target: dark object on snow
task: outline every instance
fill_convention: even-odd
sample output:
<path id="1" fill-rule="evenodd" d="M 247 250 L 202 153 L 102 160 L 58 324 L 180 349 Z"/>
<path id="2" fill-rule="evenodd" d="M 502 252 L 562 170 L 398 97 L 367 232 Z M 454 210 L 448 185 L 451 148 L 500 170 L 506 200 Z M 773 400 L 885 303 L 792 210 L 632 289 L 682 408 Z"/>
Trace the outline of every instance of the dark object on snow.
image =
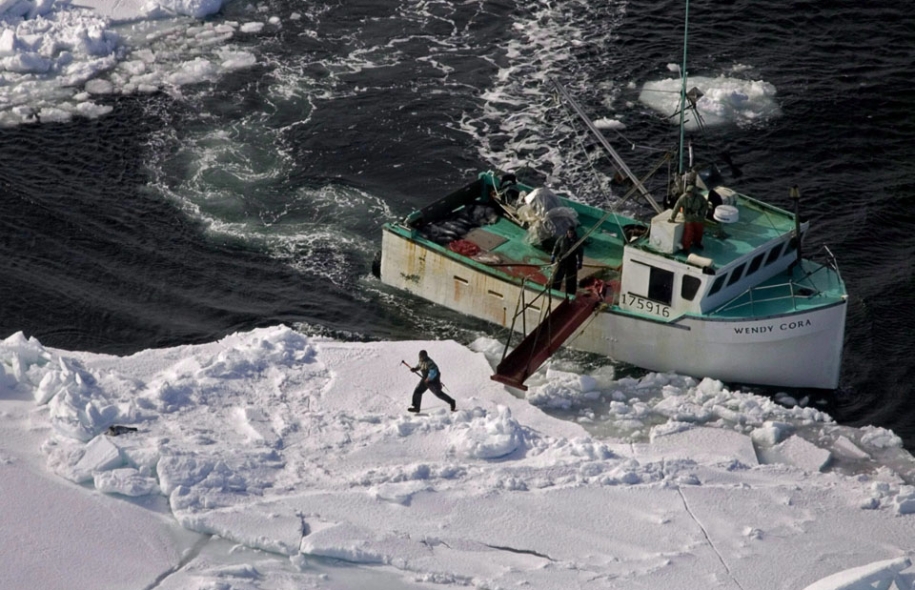
<path id="1" fill-rule="evenodd" d="M 109 436 L 118 436 L 125 433 L 136 432 L 138 429 L 134 427 L 123 426 L 119 425 L 113 425 L 106 430 L 105 434 Z"/>

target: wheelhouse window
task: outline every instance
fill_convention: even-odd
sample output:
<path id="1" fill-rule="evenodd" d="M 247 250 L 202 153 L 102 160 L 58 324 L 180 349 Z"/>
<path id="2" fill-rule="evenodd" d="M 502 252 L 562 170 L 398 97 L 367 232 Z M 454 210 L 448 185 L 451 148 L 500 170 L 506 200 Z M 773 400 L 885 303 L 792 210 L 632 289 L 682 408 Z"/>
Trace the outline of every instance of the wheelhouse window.
<path id="1" fill-rule="evenodd" d="M 699 278 L 689 275 L 684 275 L 681 284 L 681 297 L 685 300 L 692 301 L 697 293 L 701 285 L 701 281 Z"/>
<path id="2" fill-rule="evenodd" d="M 650 271 L 648 289 L 648 298 L 655 301 L 668 305 L 670 305 L 672 301 L 674 274 L 672 271 L 663 270 L 655 267 L 650 267 Z"/>
<path id="3" fill-rule="evenodd" d="M 761 253 L 754 257 L 749 266 L 746 275 L 749 276 L 756 272 L 760 267 L 764 257 L 765 253 Z"/>
<path id="4" fill-rule="evenodd" d="M 792 238 L 787 242 L 787 246 L 783 255 L 786 256 L 796 251 L 798 242 L 798 238 Z"/>
<path id="5" fill-rule="evenodd" d="M 727 275 L 722 275 L 717 277 L 712 286 L 709 292 L 710 296 L 720 291 L 724 284 L 725 279 Z"/>
<path id="6" fill-rule="evenodd" d="M 742 278 L 743 274 L 746 264 L 744 263 L 735 268 L 732 272 L 727 284 L 731 286 Z"/>
<path id="7" fill-rule="evenodd" d="M 785 244 L 781 243 L 777 245 L 770 251 L 765 263 L 766 267 L 767 266 L 773 263 L 780 257 L 781 251 Z"/>

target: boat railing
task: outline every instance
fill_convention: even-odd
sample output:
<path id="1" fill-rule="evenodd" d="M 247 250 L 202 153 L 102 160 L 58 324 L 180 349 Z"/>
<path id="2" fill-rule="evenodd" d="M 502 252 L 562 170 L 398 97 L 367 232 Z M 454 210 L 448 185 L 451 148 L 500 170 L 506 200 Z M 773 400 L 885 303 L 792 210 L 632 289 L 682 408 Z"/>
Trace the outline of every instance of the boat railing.
<path id="1" fill-rule="evenodd" d="M 841 275 L 836 258 L 830 249 L 824 244 L 818 252 L 826 252 L 822 255 L 825 259 L 826 265 L 830 267 L 837 275 L 840 282 L 841 280 Z"/>
<path id="2" fill-rule="evenodd" d="M 797 298 L 802 292 L 805 298 L 814 295 L 808 287 L 804 287 L 800 294 L 796 289 L 800 286 L 790 279 L 784 283 L 749 288 L 738 296 L 714 311 L 710 315 L 720 314 L 749 307 L 751 314 L 755 314 L 755 306 L 790 299 L 793 310 L 797 308 Z M 779 290 L 783 291 L 786 287 L 789 293 L 785 295 L 767 295 L 772 291 Z"/>
<path id="3" fill-rule="evenodd" d="M 529 280 L 527 277 L 522 277 L 519 295 L 506 342 L 501 359 L 503 362 L 509 350 L 517 321 L 520 315 L 522 326 L 522 340 L 528 333 L 526 322 L 527 310 L 530 308 L 538 309 L 535 304 L 543 297 L 546 301 L 546 305 L 541 305 L 539 310 L 541 320 L 552 312 L 552 290 L 549 284 L 543 287 L 530 301 L 526 301 L 525 297 Z M 551 336 L 547 334 L 548 340 Z"/>
<path id="4" fill-rule="evenodd" d="M 827 274 L 831 271 L 835 273 L 835 284 L 841 284 L 841 276 L 835 256 L 827 246 L 823 245 L 810 259 L 823 261 L 814 271 L 805 274 L 799 279 L 790 279 L 782 283 L 772 285 L 758 286 L 751 287 L 714 311 L 710 315 L 720 314 L 749 307 L 752 315 L 756 313 L 755 306 L 780 301 L 790 300 L 792 309 L 797 311 L 797 301 L 800 297 L 805 300 L 822 294 L 823 290 L 814 279 L 817 275 Z M 773 292 L 783 291 L 787 288 L 787 294 L 769 295 Z M 828 277 L 828 281 L 832 287 L 832 277 Z"/>

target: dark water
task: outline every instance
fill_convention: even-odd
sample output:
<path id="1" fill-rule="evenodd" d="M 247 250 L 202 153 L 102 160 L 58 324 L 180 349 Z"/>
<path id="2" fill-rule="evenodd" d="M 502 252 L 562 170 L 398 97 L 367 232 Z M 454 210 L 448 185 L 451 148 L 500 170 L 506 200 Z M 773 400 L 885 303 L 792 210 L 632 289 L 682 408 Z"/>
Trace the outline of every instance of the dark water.
<path id="1" fill-rule="evenodd" d="M 269 12 L 283 17 L 284 28 L 237 41 L 258 56 L 258 66 L 217 82 L 187 88 L 180 98 L 158 95 L 113 99 L 114 113 L 99 119 L 0 130 L 2 213 L 0 217 L 0 337 L 21 330 L 48 346 L 122 354 L 149 348 L 208 341 L 239 330 L 279 323 L 347 339 L 470 338 L 494 329 L 389 290 L 369 275 L 370 262 L 380 244 L 380 227 L 458 185 L 483 168 L 512 168 L 567 188 L 591 203 L 611 202 L 578 151 L 544 80 L 555 75 L 592 113 L 625 121 L 625 139 L 640 146 L 672 147 L 677 131 L 636 100 L 641 83 L 671 76 L 666 66 L 682 59 L 682 5 L 678 2 L 366 2 L 291 4 L 273 1 Z M 815 395 L 841 423 L 890 427 L 915 449 L 915 410 L 908 401 L 915 375 L 913 258 L 915 98 L 915 18 L 902 2 L 692 1 L 689 74 L 763 80 L 776 86 L 781 115 L 710 128 L 694 139 L 697 149 L 728 150 L 744 173 L 734 186 L 788 208 L 788 187 L 798 183 L 812 228 L 807 251 L 827 244 L 836 256 L 851 294 L 841 389 Z M 651 166 L 658 154 L 639 148 L 623 154 L 637 174 Z M 242 7 L 230 3 L 216 19 L 238 19 Z"/>

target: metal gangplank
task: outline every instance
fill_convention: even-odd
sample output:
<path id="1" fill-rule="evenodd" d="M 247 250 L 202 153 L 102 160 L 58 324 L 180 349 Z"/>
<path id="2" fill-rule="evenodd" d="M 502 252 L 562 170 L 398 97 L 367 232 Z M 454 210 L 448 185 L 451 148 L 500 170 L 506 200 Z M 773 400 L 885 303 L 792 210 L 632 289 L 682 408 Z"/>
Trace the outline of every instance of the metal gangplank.
<path id="1" fill-rule="evenodd" d="M 552 303 L 549 286 L 529 303 L 524 302 L 525 289 L 522 287 L 516 312 L 514 317 L 503 357 L 491 379 L 500 383 L 526 391 L 524 381 L 540 367 L 552 354 L 556 352 L 595 311 L 602 302 L 604 285 L 600 284 L 595 288 L 580 292 L 573 298 L 564 299 L 555 309 L 551 309 Z M 520 315 L 523 319 L 527 308 L 531 307 L 541 297 L 546 297 L 548 304 L 544 317 L 538 326 L 524 337 L 520 344 L 510 353 L 506 355 L 510 344 L 516 321 Z"/>

